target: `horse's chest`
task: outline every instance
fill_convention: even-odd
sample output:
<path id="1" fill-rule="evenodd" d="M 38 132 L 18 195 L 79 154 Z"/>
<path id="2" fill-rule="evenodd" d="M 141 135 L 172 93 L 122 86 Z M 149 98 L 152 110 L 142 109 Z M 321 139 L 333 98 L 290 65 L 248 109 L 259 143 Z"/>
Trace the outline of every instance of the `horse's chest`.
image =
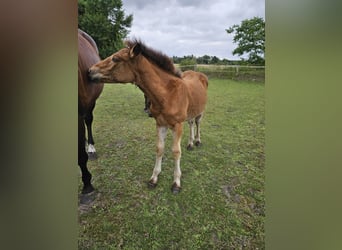
<path id="1" fill-rule="evenodd" d="M 177 113 L 168 113 L 160 112 L 156 114 L 153 114 L 152 112 L 153 118 L 154 116 L 158 125 L 169 126 L 171 127 L 178 123 L 180 123 L 186 120 L 186 114 L 181 112 Z"/>
<path id="2" fill-rule="evenodd" d="M 174 103 L 164 103 L 164 105 L 160 105 L 160 106 L 152 104 L 151 108 L 150 110 L 152 114 L 152 116 L 156 119 L 157 123 L 157 124 L 167 126 L 173 126 L 178 123 L 185 121 L 187 118 L 187 114 L 186 107 L 184 106 L 177 105 Z"/>

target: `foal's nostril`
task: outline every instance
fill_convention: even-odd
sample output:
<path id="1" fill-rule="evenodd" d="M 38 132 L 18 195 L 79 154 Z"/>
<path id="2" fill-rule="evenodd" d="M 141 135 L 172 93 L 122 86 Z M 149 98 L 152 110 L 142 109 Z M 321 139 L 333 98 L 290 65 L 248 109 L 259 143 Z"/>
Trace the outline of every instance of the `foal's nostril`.
<path id="1" fill-rule="evenodd" d="M 87 72 L 87 76 L 90 81 L 93 81 L 94 80 L 92 74 L 92 70 L 89 68 Z"/>
<path id="2" fill-rule="evenodd" d="M 89 67 L 87 74 L 89 79 L 92 79 L 93 72 Z"/>

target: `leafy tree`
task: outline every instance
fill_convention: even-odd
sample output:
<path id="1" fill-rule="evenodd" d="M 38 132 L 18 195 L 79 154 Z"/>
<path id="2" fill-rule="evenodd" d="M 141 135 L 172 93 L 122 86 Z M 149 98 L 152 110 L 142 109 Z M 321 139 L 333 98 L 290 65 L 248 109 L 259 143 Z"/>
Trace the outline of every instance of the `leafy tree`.
<path id="1" fill-rule="evenodd" d="M 217 64 L 221 61 L 220 60 L 218 57 L 214 56 L 213 56 L 210 61 L 211 64 Z"/>
<path id="2" fill-rule="evenodd" d="M 180 65 L 179 65 L 182 71 L 191 70 L 195 70 L 197 64 L 196 59 L 197 58 L 191 57 L 193 58 L 190 57 L 186 58 L 185 58 L 181 60 Z"/>
<path id="3" fill-rule="evenodd" d="M 265 44 L 265 23 L 263 19 L 259 17 L 255 17 L 251 19 L 242 20 L 241 25 L 234 25 L 225 30 L 228 34 L 235 33 L 233 41 L 238 44 L 237 48 L 233 51 L 233 55 L 237 55 L 241 56 L 245 53 L 249 55 L 247 61 L 252 64 L 264 65 L 265 61 L 264 62 Z"/>
<path id="4" fill-rule="evenodd" d="M 123 47 L 123 43 L 122 40 L 126 37 L 129 31 L 128 30 L 131 26 L 133 19 L 132 15 L 125 16 L 125 14 L 122 8 L 123 7 L 122 0 L 78 0 L 78 27 L 86 32 L 93 37 L 97 44 L 99 49 L 100 57 L 104 58 Z"/>
<path id="5" fill-rule="evenodd" d="M 211 59 L 211 56 L 207 55 L 204 55 L 204 56 L 197 58 L 197 63 L 202 64 L 209 64 Z"/>
<path id="6" fill-rule="evenodd" d="M 179 57 L 175 56 L 174 57 L 173 55 L 172 60 L 175 64 L 179 64 L 181 60 L 180 59 Z"/>

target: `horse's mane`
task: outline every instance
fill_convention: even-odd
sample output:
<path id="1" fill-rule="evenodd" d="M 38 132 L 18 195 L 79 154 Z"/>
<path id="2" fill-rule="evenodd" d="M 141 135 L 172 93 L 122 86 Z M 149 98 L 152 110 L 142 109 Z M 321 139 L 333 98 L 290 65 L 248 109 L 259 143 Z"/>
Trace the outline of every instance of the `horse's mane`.
<path id="1" fill-rule="evenodd" d="M 132 39 L 134 40 L 126 40 L 125 42 L 126 46 L 130 47 L 130 48 L 136 45 L 139 45 L 140 49 L 142 55 L 148 59 L 150 61 L 167 72 L 168 72 L 180 78 L 182 73 L 180 70 L 176 69 L 171 59 L 166 55 L 161 52 L 148 47 L 140 40 L 136 39 Z"/>

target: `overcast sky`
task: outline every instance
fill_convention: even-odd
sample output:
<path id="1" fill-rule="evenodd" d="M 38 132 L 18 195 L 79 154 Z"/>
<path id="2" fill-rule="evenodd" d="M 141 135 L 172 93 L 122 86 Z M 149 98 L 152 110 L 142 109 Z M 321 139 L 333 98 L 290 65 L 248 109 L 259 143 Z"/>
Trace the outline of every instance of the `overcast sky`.
<path id="1" fill-rule="evenodd" d="M 242 20 L 252 18 L 256 16 L 261 17 L 265 19 L 265 4 L 264 0 L 123 0 L 123 7 L 126 15 L 133 14 L 133 21 L 128 38 L 139 38 L 147 45 L 163 52 L 169 56 L 180 56 L 191 55 L 200 56 L 207 55 L 230 59 L 239 59 L 239 56 L 232 56 L 232 51 L 236 48 L 236 44 L 232 43 L 233 35 L 228 33 L 224 30 L 235 24 L 240 24 Z"/>

